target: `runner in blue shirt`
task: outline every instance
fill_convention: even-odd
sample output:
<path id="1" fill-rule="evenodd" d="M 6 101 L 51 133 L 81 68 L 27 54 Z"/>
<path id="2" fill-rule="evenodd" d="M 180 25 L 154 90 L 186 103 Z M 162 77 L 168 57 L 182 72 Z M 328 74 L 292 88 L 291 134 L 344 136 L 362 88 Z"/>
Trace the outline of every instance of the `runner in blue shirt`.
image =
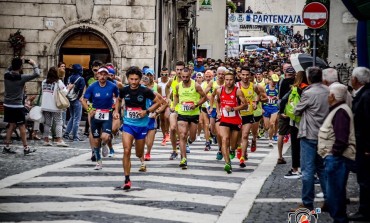
<path id="1" fill-rule="evenodd" d="M 118 120 L 122 99 L 124 100 L 125 107 L 123 120 L 124 124 L 123 129 L 122 142 L 124 151 L 123 160 L 123 166 L 125 177 L 125 181 L 123 187 L 123 189 L 127 190 L 131 188 L 130 174 L 131 166 L 131 149 L 134 139 L 135 141 L 135 150 L 137 158 L 142 158 L 144 154 L 145 138 L 147 134 L 148 130 L 149 119 L 148 115 L 154 112 L 160 105 L 160 99 L 154 94 L 152 90 L 140 85 L 142 74 L 141 70 L 137 67 L 130 67 L 126 73 L 129 85 L 121 89 L 119 96 L 117 99 L 116 106 L 114 113 L 114 118 Z M 146 106 L 147 99 L 153 100 L 153 104 L 148 108 Z"/>
<path id="2" fill-rule="evenodd" d="M 96 170 L 102 169 L 102 160 L 100 154 L 100 150 L 101 140 L 105 145 L 111 140 L 112 126 L 112 113 L 113 97 L 117 97 L 119 93 L 118 87 L 113 83 L 107 80 L 109 75 L 107 70 L 104 66 L 98 70 L 98 81 L 90 85 L 87 89 L 84 95 L 82 102 L 83 106 L 89 114 L 91 126 L 91 131 L 93 138 L 93 142 L 94 150 L 97 163 L 95 169 Z M 87 101 L 90 99 L 92 102 L 92 108 L 89 108 Z M 103 156 L 109 155 L 107 153 L 103 153 Z"/>

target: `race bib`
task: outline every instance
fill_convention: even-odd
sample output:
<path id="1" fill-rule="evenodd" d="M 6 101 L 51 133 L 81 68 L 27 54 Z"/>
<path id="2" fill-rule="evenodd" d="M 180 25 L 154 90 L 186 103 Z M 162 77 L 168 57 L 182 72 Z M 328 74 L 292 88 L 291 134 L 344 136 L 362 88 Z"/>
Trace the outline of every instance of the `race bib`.
<path id="1" fill-rule="evenodd" d="M 141 108 L 135 108 L 127 107 L 127 110 L 126 117 L 132 119 L 137 119 L 141 118 L 139 114 L 142 110 Z"/>
<path id="2" fill-rule="evenodd" d="M 184 102 L 182 105 L 182 111 L 191 111 L 192 110 L 191 107 L 195 104 L 192 102 Z"/>
<path id="3" fill-rule="evenodd" d="M 110 110 L 106 109 L 97 109 L 95 113 L 95 114 L 94 118 L 98 120 L 109 120 L 109 116 Z"/>
<path id="4" fill-rule="evenodd" d="M 230 111 L 228 112 L 224 107 L 222 110 L 224 118 L 225 117 L 235 117 L 236 116 L 236 112 L 234 111 Z"/>
<path id="5" fill-rule="evenodd" d="M 273 96 L 268 96 L 268 104 L 276 104 L 277 101 L 275 100 L 273 100 Z"/>

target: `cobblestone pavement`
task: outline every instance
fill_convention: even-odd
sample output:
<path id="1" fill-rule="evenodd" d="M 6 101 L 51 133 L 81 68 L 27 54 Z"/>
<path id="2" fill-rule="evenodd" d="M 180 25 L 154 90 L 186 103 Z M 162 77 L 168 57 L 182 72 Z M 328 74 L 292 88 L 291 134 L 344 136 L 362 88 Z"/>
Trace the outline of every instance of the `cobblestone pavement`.
<path id="1" fill-rule="evenodd" d="M 262 186 L 263 181 L 253 182 L 269 158 L 275 151 L 268 145 L 267 140 L 259 140 L 257 152 L 250 153 L 246 168 L 240 169 L 238 159 L 233 159 L 233 174 L 227 174 L 223 169 L 224 161 L 216 161 L 216 146 L 210 151 L 204 151 L 204 142 L 195 142 L 190 146 L 191 152 L 188 156 L 189 170 L 181 170 L 178 166 L 180 160 L 168 160 L 171 149 L 169 143 L 165 146 L 160 146 L 160 134 L 158 134 L 152 154 L 152 160 L 147 163 L 148 171 L 144 173 L 138 171 L 140 164 L 137 158 L 133 158 L 131 178 L 134 187 L 128 192 L 114 187 L 122 185 L 123 179 L 121 159 L 122 155 L 122 144 L 115 144 L 116 153 L 115 158 L 103 158 L 103 170 L 99 171 L 93 170 L 95 164 L 90 161 L 90 151 L 86 149 L 87 141 L 73 144 L 73 148 L 62 149 L 54 147 L 47 148 L 39 146 L 39 151 L 33 156 L 25 157 L 21 154 L 12 157 L 1 153 L 1 159 L 11 163 L 16 170 L 10 171 L 6 174 L 11 176 L 0 180 L 0 219 L 4 222 L 24 221 L 93 222 L 240 222 L 248 216 L 245 207 L 238 204 L 246 198 L 251 203 L 258 193 L 260 188 L 248 190 L 244 186 L 247 181 L 253 184 Z M 23 161 L 39 163 L 22 166 Z"/>
<path id="2" fill-rule="evenodd" d="M 244 221 L 244 223 L 254 223 L 277 222 L 288 222 L 288 213 L 291 208 L 297 208 L 301 201 L 301 195 L 302 183 L 300 179 L 285 179 L 284 176 L 291 169 L 291 158 L 290 156 L 291 152 L 289 148 L 284 156 L 287 162 L 285 165 L 277 165 L 265 182 L 247 217 Z M 351 173 L 348 181 L 347 190 L 347 197 L 351 199 L 351 203 L 347 207 L 347 212 L 352 213 L 356 212 L 358 207 L 358 198 L 359 190 L 355 174 Z M 318 215 L 318 222 L 328 223 L 333 221 L 328 213 L 322 213 Z M 321 207 L 323 200 L 322 198 L 315 198 L 315 207 Z M 316 193 L 322 192 L 320 186 L 315 186 Z"/>

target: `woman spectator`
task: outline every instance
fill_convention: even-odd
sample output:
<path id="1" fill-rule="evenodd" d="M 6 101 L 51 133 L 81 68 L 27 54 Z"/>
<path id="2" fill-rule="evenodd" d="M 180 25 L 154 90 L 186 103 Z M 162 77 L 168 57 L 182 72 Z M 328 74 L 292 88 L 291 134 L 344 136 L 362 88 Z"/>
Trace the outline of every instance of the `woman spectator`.
<path id="1" fill-rule="evenodd" d="M 64 84 L 59 78 L 57 68 L 51 67 L 48 72 L 46 79 L 42 83 L 42 99 L 41 108 L 43 112 L 45 120 L 44 131 L 43 138 L 44 136 L 44 146 L 52 146 L 51 141 L 50 143 L 48 138 L 53 121 L 55 122 L 56 146 L 65 147 L 69 147 L 62 139 L 62 114 L 63 110 L 56 107 L 55 97 L 54 96 L 59 88 L 63 93 L 67 94 L 68 90 Z"/>
<path id="2" fill-rule="evenodd" d="M 284 178 L 289 179 L 297 179 L 301 177 L 301 173 L 299 173 L 298 169 L 300 166 L 300 141 L 298 137 L 298 131 L 299 123 L 293 122 L 295 121 L 290 120 L 290 126 L 291 126 L 290 130 L 291 138 L 292 168 L 284 177 Z M 299 71 L 296 75 L 294 83 L 292 87 L 296 87 L 298 93 L 301 97 L 303 90 L 308 86 L 308 82 L 305 71 Z M 287 94 L 285 94 L 280 103 L 280 109 L 279 113 L 283 116 L 287 117 L 284 113 L 285 108 L 288 101 L 289 96 L 292 91 L 291 89 Z"/>

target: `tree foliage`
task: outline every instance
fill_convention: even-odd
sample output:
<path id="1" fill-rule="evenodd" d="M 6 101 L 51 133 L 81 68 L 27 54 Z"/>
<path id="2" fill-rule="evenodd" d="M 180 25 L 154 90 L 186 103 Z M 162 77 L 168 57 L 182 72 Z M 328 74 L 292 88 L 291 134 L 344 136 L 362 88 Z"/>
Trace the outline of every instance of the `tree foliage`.
<path id="1" fill-rule="evenodd" d="M 231 9 L 231 13 L 235 13 L 235 12 L 237 8 L 236 4 L 231 1 L 227 1 L 226 3 L 226 7 Z"/>

